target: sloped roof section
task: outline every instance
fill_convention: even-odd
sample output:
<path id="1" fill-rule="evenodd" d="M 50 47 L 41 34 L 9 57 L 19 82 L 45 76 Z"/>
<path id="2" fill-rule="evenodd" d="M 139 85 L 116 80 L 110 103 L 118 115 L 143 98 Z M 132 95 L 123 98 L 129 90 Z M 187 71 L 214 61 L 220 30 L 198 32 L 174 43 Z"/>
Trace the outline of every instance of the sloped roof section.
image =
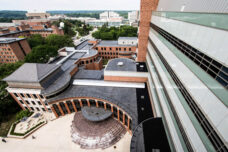
<path id="1" fill-rule="evenodd" d="M 4 81 L 21 82 L 39 82 L 51 73 L 57 69 L 61 65 L 52 64 L 48 64 L 30 63 L 25 63 L 13 73 L 9 76 L 2 80 L 4 80 Z"/>

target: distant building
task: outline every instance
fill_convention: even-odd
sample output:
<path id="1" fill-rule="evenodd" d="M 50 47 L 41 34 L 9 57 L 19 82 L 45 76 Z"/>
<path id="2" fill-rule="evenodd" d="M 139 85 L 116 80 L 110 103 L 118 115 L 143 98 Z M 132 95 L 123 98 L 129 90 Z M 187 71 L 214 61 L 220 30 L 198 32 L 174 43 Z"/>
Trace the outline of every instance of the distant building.
<path id="1" fill-rule="evenodd" d="M 96 42 L 98 43 L 94 45 L 94 48 L 99 51 L 99 56 L 100 56 L 104 59 L 122 58 L 125 58 L 134 59 L 135 55 L 136 57 L 136 52 L 138 40 L 137 37 L 120 37 L 119 39 L 115 41 L 111 40 L 103 40 Z"/>
<path id="2" fill-rule="evenodd" d="M 138 23 L 139 19 L 139 11 L 131 11 L 133 12 L 128 12 L 128 18 L 130 25 L 135 24 L 133 23 Z"/>
<path id="3" fill-rule="evenodd" d="M 100 19 L 106 19 L 115 18 L 119 18 L 120 17 L 118 13 L 110 11 L 107 11 L 100 14 Z"/>
<path id="4" fill-rule="evenodd" d="M 45 19 L 49 17 L 50 15 L 50 13 L 26 13 L 27 18 L 30 19 Z"/>
<path id="5" fill-rule="evenodd" d="M 13 63 L 20 60 L 23 60 L 26 55 L 31 51 L 31 49 L 26 39 L 24 38 L 0 38 L 0 63 Z"/>

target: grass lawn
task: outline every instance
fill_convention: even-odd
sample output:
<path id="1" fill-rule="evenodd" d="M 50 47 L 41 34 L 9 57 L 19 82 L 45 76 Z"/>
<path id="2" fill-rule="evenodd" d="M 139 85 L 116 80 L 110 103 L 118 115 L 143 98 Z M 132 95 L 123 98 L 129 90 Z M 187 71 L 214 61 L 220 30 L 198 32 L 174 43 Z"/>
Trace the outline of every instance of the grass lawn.
<path id="1" fill-rule="evenodd" d="M 16 120 L 16 114 L 9 116 L 9 120 L 5 122 L 2 122 L 0 125 L 0 136 L 2 137 L 6 137 L 11 125 L 12 125 L 12 122 L 13 124 Z"/>

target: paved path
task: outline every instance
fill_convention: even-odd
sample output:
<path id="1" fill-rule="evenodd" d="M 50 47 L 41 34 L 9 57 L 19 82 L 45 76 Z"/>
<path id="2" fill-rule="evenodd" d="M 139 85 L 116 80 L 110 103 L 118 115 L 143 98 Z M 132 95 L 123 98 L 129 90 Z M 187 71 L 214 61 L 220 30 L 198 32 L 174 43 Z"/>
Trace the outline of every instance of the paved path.
<path id="1" fill-rule="evenodd" d="M 100 152 L 98 151 L 107 152 L 129 152 L 130 150 L 130 145 L 131 135 L 127 132 L 124 137 L 116 144 L 106 149 L 88 150 L 80 149 L 80 146 L 72 142 L 71 135 L 71 126 L 70 128 L 73 118 L 74 114 L 70 114 L 70 115 L 65 116 L 50 122 L 29 136 L 25 139 L 13 139 L 7 138 L 7 143 L 4 143 L 0 141 L 0 151 L 3 152 Z M 32 135 L 33 135 L 37 138 L 36 139 L 32 139 Z M 116 149 L 114 149 L 114 146 L 116 146 Z"/>

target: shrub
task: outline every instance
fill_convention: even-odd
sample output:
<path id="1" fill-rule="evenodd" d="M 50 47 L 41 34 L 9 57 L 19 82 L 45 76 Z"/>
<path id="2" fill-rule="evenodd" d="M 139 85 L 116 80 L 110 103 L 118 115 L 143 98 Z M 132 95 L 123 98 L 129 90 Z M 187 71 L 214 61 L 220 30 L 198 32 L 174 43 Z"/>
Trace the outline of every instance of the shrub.
<path id="1" fill-rule="evenodd" d="M 30 132 L 44 123 L 46 122 L 42 121 L 44 122 L 41 122 L 35 126 L 31 128 L 27 131 L 24 133 L 15 133 L 14 131 L 16 127 L 16 125 L 21 121 L 18 121 L 14 123 L 10 132 L 10 135 L 21 136 L 23 136 Z"/>
<path id="2" fill-rule="evenodd" d="M 19 111 L 21 112 L 17 113 L 16 118 L 18 120 L 22 119 L 23 117 L 27 117 L 31 116 L 32 112 L 28 111 L 30 110 L 25 110 L 23 111 Z"/>

